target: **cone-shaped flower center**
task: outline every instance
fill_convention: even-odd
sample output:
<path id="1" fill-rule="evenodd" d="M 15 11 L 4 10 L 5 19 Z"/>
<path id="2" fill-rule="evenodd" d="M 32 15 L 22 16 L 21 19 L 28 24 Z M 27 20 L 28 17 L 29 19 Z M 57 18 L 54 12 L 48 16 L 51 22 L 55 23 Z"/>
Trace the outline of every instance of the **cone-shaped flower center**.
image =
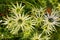
<path id="1" fill-rule="evenodd" d="M 22 24 L 23 20 L 21 19 L 19 19 L 18 22 L 20 24 Z"/>
<path id="2" fill-rule="evenodd" d="M 48 21 L 50 22 L 54 22 L 54 19 L 53 18 L 49 18 Z"/>
<path id="3" fill-rule="evenodd" d="M 14 20 L 10 20 L 9 23 L 12 23 L 13 21 Z"/>
<path id="4" fill-rule="evenodd" d="M 19 13 L 20 11 L 19 7 L 18 9 L 17 7 L 16 12 Z"/>

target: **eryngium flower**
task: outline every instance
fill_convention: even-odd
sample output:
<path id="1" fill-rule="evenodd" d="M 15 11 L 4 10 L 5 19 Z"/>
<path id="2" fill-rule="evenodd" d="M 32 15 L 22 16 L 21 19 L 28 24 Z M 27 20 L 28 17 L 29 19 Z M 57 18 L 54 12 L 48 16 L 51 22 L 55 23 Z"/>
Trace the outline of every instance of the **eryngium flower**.
<path id="1" fill-rule="evenodd" d="M 33 10 L 32 8 L 32 13 L 34 16 L 33 17 L 36 24 L 35 26 L 39 27 L 40 26 L 41 26 L 43 20 L 44 10 L 45 12 L 44 8 L 39 8 L 41 9 L 35 8 Z"/>
<path id="2" fill-rule="evenodd" d="M 7 24 L 7 25 L 6 29 L 7 28 L 12 31 L 9 32 L 13 34 L 17 33 L 18 33 L 18 32 L 20 29 L 21 27 L 22 31 L 29 30 L 30 30 L 35 27 L 31 26 L 35 24 L 34 23 L 31 19 L 32 18 L 27 15 L 24 15 L 24 13 L 22 14 L 16 14 L 16 16 L 9 17 L 5 18 L 5 22 L 4 20 L 5 23 L 3 24 Z"/>
<path id="3" fill-rule="evenodd" d="M 12 6 L 14 6 L 10 8 L 12 13 L 14 13 L 18 14 L 22 12 L 24 7 L 23 5 L 22 7 L 22 2 L 19 6 L 18 2 L 15 6 L 12 2 Z"/>
<path id="4" fill-rule="evenodd" d="M 44 23 L 44 24 L 42 28 L 45 30 L 43 31 L 47 31 L 45 32 L 49 34 L 53 31 L 57 31 L 56 30 L 55 26 L 59 26 L 60 24 L 60 18 L 59 11 L 55 10 L 52 10 L 52 12 L 50 16 L 48 12 L 47 15 L 44 15 L 44 21 L 43 19 Z"/>
<path id="5" fill-rule="evenodd" d="M 34 7 L 33 9 L 32 7 L 32 11 L 31 11 L 33 15 L 37 15 L 35 14 L 40 13 L 40 9 Z"/>
<path id="6" fill-rule="evenodd" d="M 39 13 L 37 13 L 35 17 L 34 15 L 34 17 L 36 24 L 35 26 L 39 27 L 39 25 L 40 27 L 43 21 L 43 16 Z"/>

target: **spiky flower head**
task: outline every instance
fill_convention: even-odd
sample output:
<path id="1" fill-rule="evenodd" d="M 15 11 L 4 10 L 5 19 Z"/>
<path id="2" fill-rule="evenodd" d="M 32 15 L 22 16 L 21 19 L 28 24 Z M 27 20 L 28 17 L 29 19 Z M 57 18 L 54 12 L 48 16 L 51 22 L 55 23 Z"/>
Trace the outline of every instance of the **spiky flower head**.
<path id="1" fill-rule="evenodd" d="M 35 27 L 36 26 L 38 27 L 41 26 L 41 24 L 43 21 L 43 16 L 39 13 L 38 12 L 34 18 L 36 23 Z"/>
<path id="2" fill-rule="evenodd" d="M 35 27 L 36 26 L 38 26 L 36 27 L 41 26 L 43 20 L 44 10 L 43 9 L 45 8 L 36 9 L 35 7 L 35 12 L 32 13 L 36 16 L 34 16 L 34 20 L 36 23 Z"/>
<path id="3" fill-rule="evenodd" d="M 8 26 L 10 30 L 12 27 L 13 24 L 14 26 L 13 22 L 14 24 L 14 20 L 10 17 L 7 16 L 7 18 L 4 17 L 5 20 L 3 24 L 5 25 L 8 24 L 7 27 L 8 29 Z"/>
<path id="4" fill-rule="evenodd" d="M 14 6 L 10 8 L 11 12 L 17 14 L 22 13 L 24 6 L 23 7 L 21 2 L 19 6 L 18 1 L 16 5 L 15 6 L 12 2 L 12 6 Z"/>
<path id="5" fill-rule="evenodd" d="M 33 9 L 32 7 L 32 14 L 35 15 L 38 13 L 40 13 L 40 10 L 39 9 L 34 7 Z"/>
<path id="6" fill-rule="evenodd" d="M 22 31 L 26 30 L 30 30 L 34 27 L 31 25 L 35 25 L 34 24 L 31 19 L 32 18 L 27 15 L 24 15 L 24 13 L 21 14 L 17 14 L 11 17 L 9 17 L 5 18 L 5 22 L 4 20 L 5 23 L 3 24 L 7 24 L 7 27 L 5 27 L 11 30 L 10 33 L 15 34 L 16 32 L 17 34 L 20 29 L 21 27 Z"/>
<path id="7" fill-rule="evenodd" d="M 47 31 L 45 32 L 49 34 L 53 31 L 57 31 L 56 30 L 55 26 L 59 26 L 60 24 L 59 20 L 60 21 L 59 11 L 55 10 L 52 9 L 52 12 L 50 16 L 48 12 L 47 15 L 44 15 L 44 21 L 43 19 L 44 23 L 44 24 L 42 28 L 45 30 L 43 31 Z"/>

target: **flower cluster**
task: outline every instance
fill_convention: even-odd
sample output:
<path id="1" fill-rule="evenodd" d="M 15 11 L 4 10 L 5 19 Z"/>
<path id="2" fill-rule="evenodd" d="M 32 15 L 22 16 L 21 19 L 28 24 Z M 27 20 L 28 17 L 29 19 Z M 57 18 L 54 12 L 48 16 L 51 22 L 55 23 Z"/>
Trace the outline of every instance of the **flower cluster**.
<path id="1" fill-rule="evenodd" d="M 18 31 L 22 29 L 22 30 L 24 34 L 24 36 L 28 35 L 27 36 L 30 34 L 31 30 L 34 30 L 32 29 L 36 30 L 35 26 L 36 27 L 44 30 L 40 33 L 40 35 L 37 34 L 39 33 L 34 34 L 34 37 L 30 40 L 45 40 L 43 39 L 48 40 L 51 38 L 47 36 L 51 36 L 50 35 L 53 31 L 57 31 L 55 27 L 58 26 L 60 26 L 60 17 L 59 13 L 60 13 L 59 11 L 55 10 L 52 9 L 52 11 L 50 15 L 47 11 L 46 13 L 44 8 L 39 8 L 41 9 L 37 8 L 32 8 L 32 12 L 31 10 L 32 15 L 30 17 L 27 13 L 25 14 L 23 10 L 24 10 L 24 6 L 22 6 L 22 2 L 19 6 L 17 2 L 17 6 L 16 7 L 13 3 L 12 5 L 14 6 L 11 8 L 11 12 L 15 15 L 12 15 L 12 17 L 6 16 L 8 17 L 3 19 L 5 19 L 4 24 L 7 25 L 6 29 L 7 27 L 10 31 L 10 33 L 14 34 L 18 33 Z M 41 38 L 41 37 L 45 32 L 46 35 L 45 36 Z M 28 33 L 26 32 L 29 31 Z M 40 31 L 40 30 L 39 29 L 39 31 Z"/>
<path id="2" fill-rule="evenodd" d="M 59 26 L 60 24 L 59 20 L 60 21 L 59 11 L 53 10 L 52 8 L 53 11 L 52 11 L 50 16 L 47 12 L 47 15 L 44 15 L 44 21 L 43 19 L 44 23 L 44 24 L 42 28 L 47 32 L 48 32 L 48 34 L 52 32 L 52 31 L 56 31 L 56 30 L 55 26 Z"/>
<path id="3" fill-rule="evenodd" d="M 10 33 L 14 34 L 19 33 L 17 32 L 21 29 L 23 30 L 21 31 L 30 30 L 35 27 L 33 27 L 34 23 L 32 19 L 31 21 L 31 17 L 29 17 L 26 13 L 25 15 L 23 11 L 22 13 L 23 9 L 24 5 L 23 7 L 21 3 L 19 7 L 18 3 L 17 2 L 17 7 L 14 5 L 13 4 L 14 8 L 12 8 L 11 12 L 13 12 L 15 14 L 11 16 L 13 17 L 6 16 L 8 17 L 3 19 L 5 19 L 4 24 L 8 25 L 7 26 L 6 29 L 7 27 L 10 31 Z M 17 12 L 17 10 L 18 10 L 18 11 Z"/>

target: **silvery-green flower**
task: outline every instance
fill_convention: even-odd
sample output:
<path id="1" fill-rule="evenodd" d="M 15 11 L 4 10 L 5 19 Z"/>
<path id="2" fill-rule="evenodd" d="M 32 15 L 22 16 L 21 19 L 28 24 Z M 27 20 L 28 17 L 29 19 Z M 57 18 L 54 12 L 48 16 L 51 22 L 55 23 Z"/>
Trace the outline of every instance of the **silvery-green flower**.
<path id="1" fill-rule="evenodd" d="M 60 18 L 59 13 L 60 15 L 59 11 L 55 10 L 52 10 L 52 12 L 50 16 L 48 12 L 47 15 L 44 15 L 44 21 L 43 19 L 44 23 L 43 27 L 42 27 L 45 32 L 49 34 L 53 31 L 57 31 L 56 30 L 55 26 L 59 26 L 60 24 Z"/>
<path id="2" fill-rule="evenodd" d="M 34 23 L 31 19 L 32 18 L 27 15 L 24 15 L 24 13 L 21 14 L 17 14 L 14 16 L 5 18 L 5 22 L 4 20 L 5 23 L 3 24 L 7 24 L 7 27 L 5 27 L 11 30 L 10 33 L 15 34 L 16 32 L 17 34 L 20 29 L 21 27 L 22 31 L 29 30 L 30 30 L 35 27 L 31 26 L 35 24 Z"/>
<path id="3" fill-rule="evenodd" d="M 32 10 L 32 14 L 34 14 L 34 20 L 36 23 L 35 27 L 36 26 L 41 26 L 41 24 L 43 20 L 44 11 L 43 8 L 37 9 L 35 8 L 34 10 L 33 8 L 34 12 Z"/>
<path id="4" fill-rule="evenodd" d="M 41 25 L 43 21 L 43 16 L 39 13 L 38 12 L 34 18 L 36 23 L 35 27 L 36 26 L 41 26 Z"/>
<path id="5" fill-rule="evenodd" d="M 35 15 L 38 13 L 40 13 L 40 10 L 39 9 L 34 7 L 33 9 L 32 7 L 32 14 Z"/>
<path id="6" fill-rule="evenodd" d="M 18 2 L 15 6 L 12 2 L 12 7 L 10 8 L 12 13 L 18 14 L 22 12 L 24 7 L 23 5 L 22 7 L 22 2 L 19 6 Z"/>
<path id="7" fill-rule="evenodd" d="M 3 25 L 7 25 L 7 27 L 5 27 L 11 29 L 12 27 L 13 24 L 14 26 L 14 21 L 12 17 L 8 17 L 7 15 L 7 18 L 3 18 L 5 19 Z"/>

